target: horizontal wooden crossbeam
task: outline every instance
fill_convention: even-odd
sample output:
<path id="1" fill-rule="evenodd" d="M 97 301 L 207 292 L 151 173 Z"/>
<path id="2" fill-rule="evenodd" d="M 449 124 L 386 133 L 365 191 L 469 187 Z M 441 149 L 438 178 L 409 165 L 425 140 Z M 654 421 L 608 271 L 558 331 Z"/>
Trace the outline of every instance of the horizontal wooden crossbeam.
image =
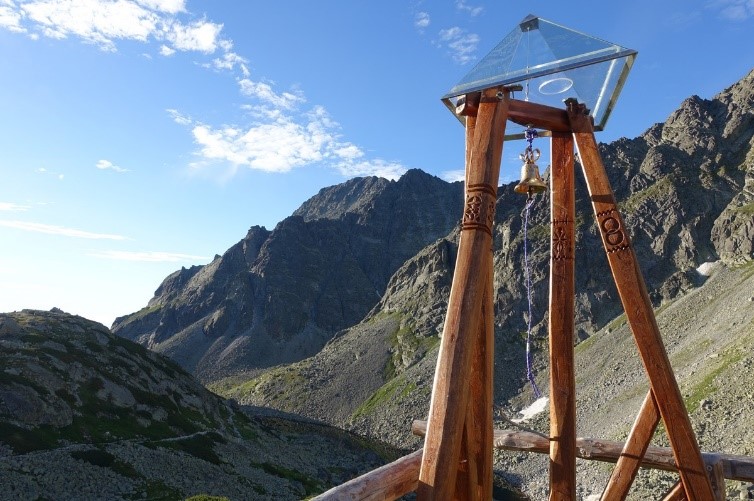
<path id="1" fill-rule="evenodd" d="M 548 437 L 529 432 L 514 430 L 495 430 L 494 435 L 494 445 L 496 449 L 524 451 L 545 454 L 549 454 L 549 441 Z M 728 454 L 708 453 L 702 453 L 702 457 L 705 463 L 711 465 L 719 461 L 722 466 L 724 479 L 754 482 L 754 457 Z M 615 463 L 620 456 L 624 446 L 622 442 L 589 438 L 576 438 L 577 457 L 584 459 Z M 641 466 L 645 468 L 658 469 L 668 471 L 677 471 L 672 449 L 665 447 L 649 446 L 642 462 Z M 418 420 L 412 423 L 412 431 L 415 435 L 422 436 L 426 427 L 426 422 Z"/>

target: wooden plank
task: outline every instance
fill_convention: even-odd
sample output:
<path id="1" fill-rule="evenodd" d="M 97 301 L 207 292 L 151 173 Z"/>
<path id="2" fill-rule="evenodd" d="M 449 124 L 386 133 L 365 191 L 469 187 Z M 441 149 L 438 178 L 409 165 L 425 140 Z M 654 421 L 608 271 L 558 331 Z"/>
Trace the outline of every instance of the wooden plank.
<path id="1" fill-rule="evenodd" d="M 480 319 L 487 280 L 481 279 L 488 271 L 488 260 L 492 250 L 492 230 L 503 140 L 509 99 L 495 99 L 497 89 L 483 91 L 476 122 L 467 171 L 466 202 L 456 264 L 435 374 L 417 496 L 420 501 L 449 499 L 454 493 L 464 426 L 469 398 L 468 383 L 475 338 L 481 324 Z"/>
<path id="2" fill-rule="evenodd" d="M 659 422 L 660 417 L 652 391 L 650 390 L 645 398 L 622 451 L 601 498 L 602 501 L 625 500 L 641 465 L 642 459 L 650 443 Z"/>
<path id="3" fill-rule="evenodd" d="M 643 363 L 672 447 L 675 453 L 677 462 L 681 466 L 680 475 L 688 496 L 693 499 L 713 499 L 712 488 L 704 467 L 699 448 L 661 337 L 639 265 L 617 206 L 608 177 L 598 151 L 591 120 L 584 107 L 571 98 L 567 103 L 569 117 L 597 222 L 611 269 L 623 306 Z"/>
<path id="4" fill-rule="evenodd" d="M 550 397 L 550 501 L 572 501 L 576 499 L 576 405 L 574 355 L 574 323 L 575 301 L 574 263 L 575 247 L 575 205 L 573 140 L 570 133 L 554 132 L 551 139 L 551 235 L 549 323 Z"/>
<path id="5" fill-rule="evenodd" d="M 423 451 L 421 449 L 381 467 L 333 488 L 313 498 L 312 501 L 343 501 L 350 500 L 373 501 L 392 501 L 416 490 L 418 483 L 420 465 Z"/>
<path id="6" fill-rule="evenodd" d="M 678 481 L 664 496 L 661 501 L 686 501 L 687 499 L 685 491 L 682 482 Z"/>
<path id="7" fill-rule="evenodd" d="M 508 119 L 520 125 L 533 127 L 554 132 L 571 132 L 571 125 L 565 110 L 531 102 L 512 99 L 511 98 L 508 111 Z"/>
<path id="8" fill-rule="evenodd" d="M 494 430 L 494 445 L 495 449 L 522 451 L 545 454 L 549 454 L 549 438 L 539 434 L 517 430 Z M 720 461 L 723 469 L 723 476 L 727 479 L 754 483 L 754 457 L 730 454 L 712 453 L 703 453 L 702 457 L 705 463 Z M 585 438 L 576 438 L 576 456 L 583 459 L 614 463 L 619 459 L 625 446 L 623 442 Z M 643 457 L 641 467 L 669 471 L 677 471 L 675 460 L 672 449 L 665 447 L 649 446 Z M 422 437 L 426 431 L 426 421 L 416 420 L 412 424 L 412 433 Z"/>

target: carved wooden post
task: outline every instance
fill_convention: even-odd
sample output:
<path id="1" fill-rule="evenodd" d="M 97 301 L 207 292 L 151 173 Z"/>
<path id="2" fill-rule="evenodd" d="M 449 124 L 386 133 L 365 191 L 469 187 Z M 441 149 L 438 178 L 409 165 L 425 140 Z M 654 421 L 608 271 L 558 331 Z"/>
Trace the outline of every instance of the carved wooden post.
<path id="1" fill-rule="evenodd" d="M 507 95 L 502 99 L 497 98 L 498 88 L 483 91 L 466 168 L 466 202 L 456 264 L 436 369 L 417 494 L 419 500 L 448 500 L 454 495 L 464 427 L 469 410 L 469 382 L 472 356 L 477 335 L 486 323 L 481 318 L 486 291 L 492 281 L 488 277 L 492 248 L 492 229 L 508 102 Z"/>
<path id="2" fill-rule="evenodd" d="M 549 328 L 550 384 L 550 501 L 576 501 L 576 435 L 575 374 L 573 353 L 574 333 L 575 286 L 574 277 L 575 229 L 575 205 L 573 139 L 570 133 L 554 132 L 551 141 L 551 154 L 552 158 L 550 179 L 551 197 L 551 234 Z"/>
<path id="3" fill-rule="evenodd" d="M 641 272 L 613 194 L 606 172 L 598 151 L 591 120 L 584 106 L 571 99 L 567 100 L 568 114 L 598 226 L 611 270 L 630 326 L 641 357 L 673 450 L 687 497 L 694 500 L 712 500 L 714 496 L 694 433 L 663 343 Z"/>

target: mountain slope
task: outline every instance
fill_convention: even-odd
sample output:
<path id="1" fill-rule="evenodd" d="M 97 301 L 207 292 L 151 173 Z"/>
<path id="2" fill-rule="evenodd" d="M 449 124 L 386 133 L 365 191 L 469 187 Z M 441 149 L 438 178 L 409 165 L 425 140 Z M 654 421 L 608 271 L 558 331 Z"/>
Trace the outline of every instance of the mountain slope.
<path id="1" fill-rule="evenodd" d="M 226 496 L 232 499 L 299 499 L 325 490 L 384 462 L 375 449 L 392 455 L 391 451 L 322 424 L 290 420 L 271 413 L 247 415 L 236 406 L 214 395 L 173 362 L 138 345 L 115 336 L 99 323 L 58 312 L 24 311 L 0 315 L 0 479 L 4 499 L 180 499 L 203 493 Z"/>
<path id="2" fill-rule="evenodd" d="M 319 351 L 336 332 L 359 322 L 379 300 L 392 273 L 405 261 L 430 242 L 448 233 L 456 222 L 462 201 L 460 184 L 451 184 L 414 169 L 395 182 L 375 178 L 355 179 L 338 186 L 324 189 L 270 232 L 261 227 L 252 227 L 244 239 L 207 265 L 178 271 L 165 279 L 145 309 L 115 320 L 113 332 L 169 356 L 205 381 L 241 371 L 269 367 L 280 363 L 300 360 Z"/>

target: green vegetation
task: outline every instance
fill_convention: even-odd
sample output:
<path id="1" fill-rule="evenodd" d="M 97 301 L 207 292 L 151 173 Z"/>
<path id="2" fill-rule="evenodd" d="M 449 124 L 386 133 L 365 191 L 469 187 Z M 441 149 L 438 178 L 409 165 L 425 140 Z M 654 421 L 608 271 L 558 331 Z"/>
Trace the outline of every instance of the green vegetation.
<path id="1" fill-rule="evenodd" d="M 147 306 L 130 315 L 127 320 L 128 323 L 141 319 L 152 313 L 156 312 L 162 309 L 163 305 L 156 305 L 152 306 Z"/>
<path id="2" fill-rule="evenodd" d="M 369 415 L 377 408 L 392 400 L 399 401 L 403 399 L 416 389 L 416 384 L 402 376 L 399 376 L 389 381 L 377 390 L 363 403 L 355 410 L 351 417 L 352 420 Z"/>
<path id="3" fill-rule="evenodd" d="M 627 316 L 623 313 L 610 322 L 607 326 L 607 331 L 612 332 L 621 327 L 627 323 Z"/>
<path id="4" fill-rule="evenodd" d="M 218 443 L 227 443 L 226 439 L 216 432 L 209 432 L 178 439 L 168 439 L 145 444 L 152 447 L 158 446 L 183 452 L 210 463 L 218 465 L 225 464 L 214 451 L 213 446 Z"/>
<path id="5" fill-rule="evenodd" d="M 41 426 L 31 430 L 14 425 L 5 421 L 0 421 L 0 436 L 3 442 L 12 448 L 15 453 L 22 454 L 41 449 L 50 449 L 58 446 L 58 435 L 57 430 L 50 426 Z"/>
<path id="6" fill-rule="evenodd" d="M 750 215 L 754 214 L 754 202 L 752 202 L 739 207 L 732 209 L 737 212 L 741 212 L 745 214 Z"/>
<path id="7" fill-rule="evenodd" d="M 230 501 L 230 499 L 226 497 L 220 496 L 215 496 L 204 494 L 198 494 L 200 495 L 191 496 L 184 501 Z"/>
<path id="8" fill-rule="evenodd" d="M 392 356 L 387 362 L 383 370 L 383 380 L 389 380 L 400 374 L 403 368 L 404 355 L 410 360 L 415 360 L 418 353 L 422 355 L 430 350 L 440 342 L 439 336 L 424 336 L 417 334 L 413 325 L 411 322 L 406 322 L 405 326 L 397 328 L 395 332 L 389 337 L 388 341 L 391 348 Z M 390 316 L 401 318 L 399 314 L 394 313 Z"/>
<path id="9" fill-rule="evenodd" d="M 325 486 L 321 484 L 319 480 L 294 470 L 270 463 L 264 462 L 266 463 L 252 463 L 256 466 L 261 468 L 267 473 L 274 476 L 288 480 L 298 482 L 303 486 L 306 496 L 309 496 L 323 492 L 325 490 Z"/>
<path id="10" fill-rule="evenodd" d="M 640 205 L 648 199 L 663 198 L 667 197 L 673 189 L 673 181 L 671 176 L 665 176 L 643 190 L 636 192 L 627 199 L 619 203 L 618 204 L 619 210 L 631 213 L 638 209 Z"/>
<path id="11" fill-rule="evenodd" d="M 177 489 L 169 486 L 160 480 L 153 480 L 149 479 L 146 483 L 144 490 L 146 494 L 145 499 L 152 501 L 173 501 L 183 499 L 185 499 L 181 492 Z"/>
<path id="12" fill-rule="evenodd" d="M 718 387 L 716 381 L 729 367 L 742 359 L 744 354 L 743 352 L 737 350 L 733 350 L 722 354 L 717 365 L 704 375 L 702 379 L 692 386 L 685 397 L 684 401 L 686 408 L 690 413 L 696 410 L 704 399 L 718 391 Z"/>

